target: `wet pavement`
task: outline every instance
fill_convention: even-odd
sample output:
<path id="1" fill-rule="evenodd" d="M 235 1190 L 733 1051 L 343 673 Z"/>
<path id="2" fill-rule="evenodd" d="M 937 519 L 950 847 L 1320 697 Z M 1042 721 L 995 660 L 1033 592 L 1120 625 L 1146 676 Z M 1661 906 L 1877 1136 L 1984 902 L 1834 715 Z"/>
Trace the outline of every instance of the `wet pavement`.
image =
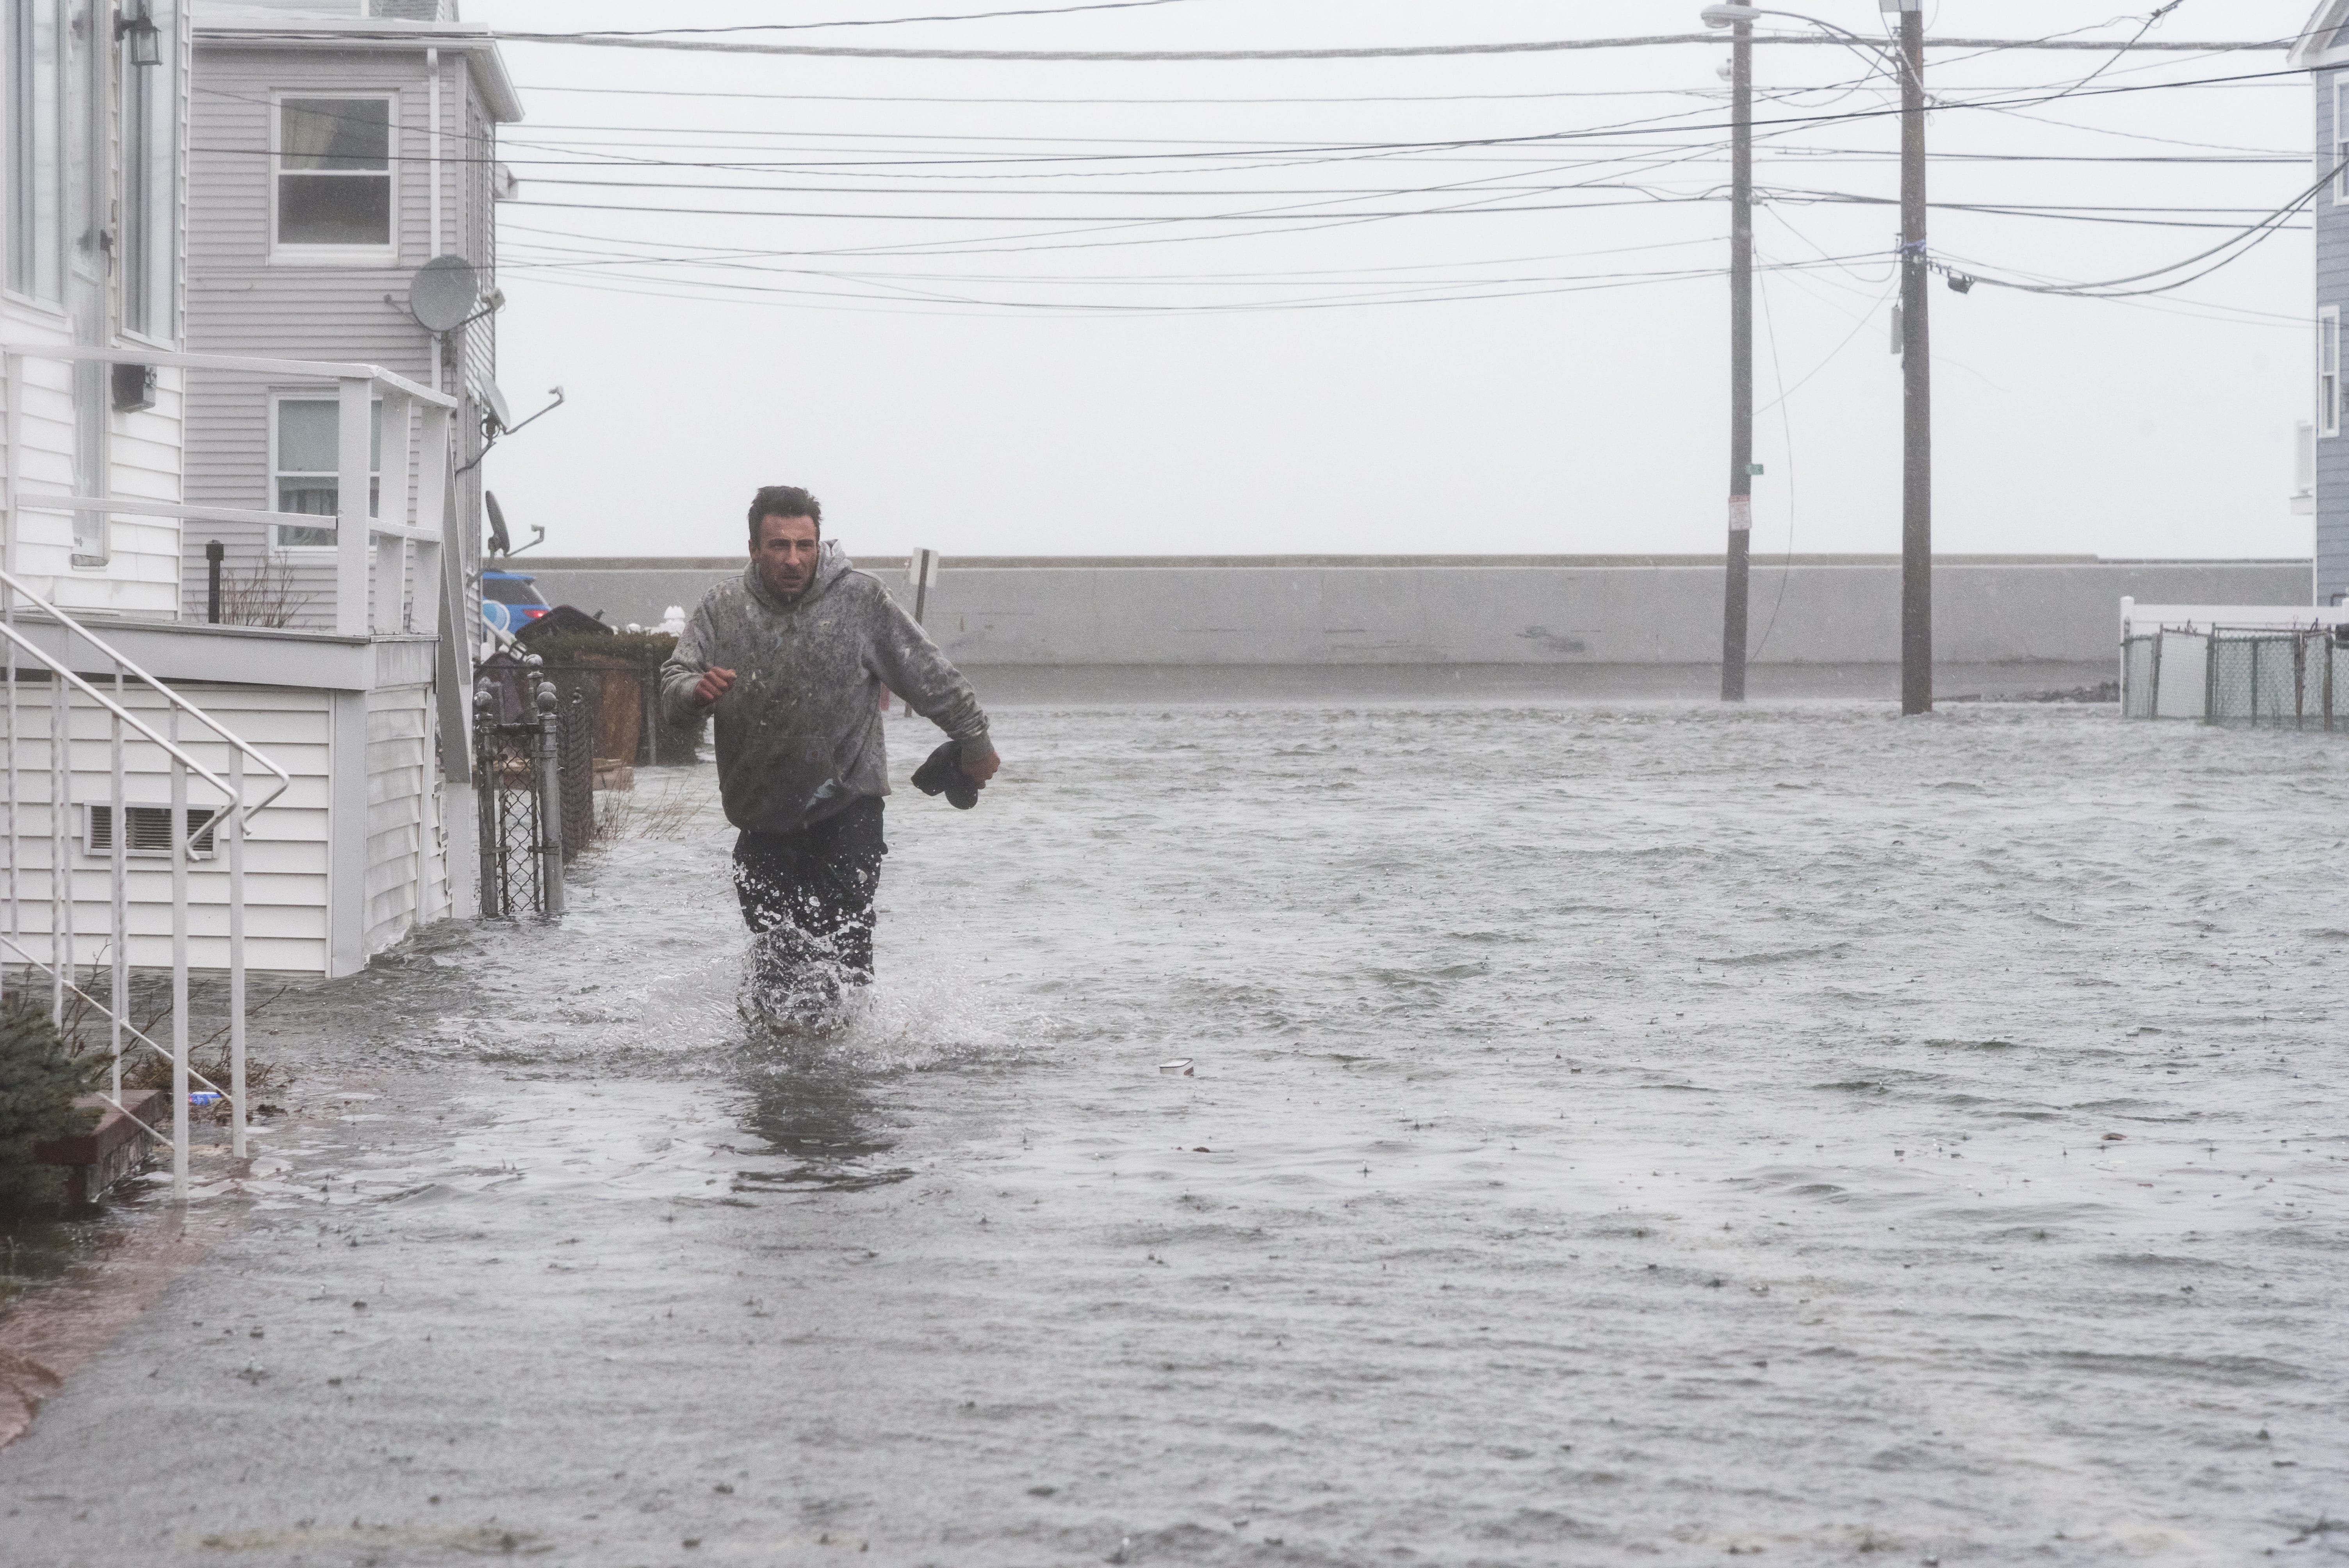
<path id="1" fill-rule="evenodd" d="M 742 943 L 715 811 L 616 845 L 583 872 L 561 929 L 443 927 L 357 977 L 280 1001 L 263 1037 L 300 1076 L 247 1181 L 175 1218 L 150 1194 L 125 1206 L 67 1282 L 102 1303 L 118 1252 L 155 1258 L 151 1305 L 106 1332 L 0 1460 L 0 1563 L 405 1564 L 531 1554 L 566 1563 L 1610 1563 L 1762 1555 L 1781 1563 L 2248 1563 L 2349 1556 L 2349 1299 L 2337 1003 L 2349 943 L 2336 889 L 2349 790 L 2338 739 L 2118 722 L 2108 708 L 1979 707 L 1904 724 L 1870 707 L 1398 706 L 1012 710 L 998 725 L 1010 764 L 975 814 L 894 796 L 877 991 L 843 1035 L 794 1045 L 752 1038 L 736 1018 Z M 900 776 L 927 746 L 894 725 Z M 0 1319 L 18 1334 L 54 1285 Z M 708 793 L 707 771 L 644 780 Z"/>

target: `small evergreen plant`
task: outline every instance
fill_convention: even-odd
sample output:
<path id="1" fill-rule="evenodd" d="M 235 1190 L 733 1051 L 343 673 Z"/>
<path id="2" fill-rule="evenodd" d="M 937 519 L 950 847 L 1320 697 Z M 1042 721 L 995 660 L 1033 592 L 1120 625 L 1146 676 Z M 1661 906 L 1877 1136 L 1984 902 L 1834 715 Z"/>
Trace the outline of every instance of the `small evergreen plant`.
<path id="1" fill-rule="evenodd" d="M 98 1053 L 75 1057 L 45 1009 L 12 999 L 0 1006 L 0 1211 L 56 1201 L 62 1194 L 64 1168 L 35 1163 L 34 1149 L 39 1143 L 88 1132 L 98 1119 L 96 1109 L 76 1108 L 75 1099 L 94 1089 L 105 1058 Z"/>

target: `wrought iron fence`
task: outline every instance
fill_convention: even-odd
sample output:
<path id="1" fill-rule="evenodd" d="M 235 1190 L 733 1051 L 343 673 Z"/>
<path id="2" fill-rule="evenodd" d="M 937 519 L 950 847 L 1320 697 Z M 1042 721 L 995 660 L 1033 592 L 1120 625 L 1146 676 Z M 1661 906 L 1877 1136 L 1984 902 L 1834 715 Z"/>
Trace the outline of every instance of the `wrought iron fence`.
<path id="1" fill-rule="evenodd" d="M 480 815 L 481 914 L 484 918 L 512 918 L 527 913 L 554 919 L 562 914 L 566 841 L 560 695 L 534 655 L 522 661 L 484 665 L 475 692 L 476 794 Z M 592 822 L 592 808 L 582 819 Z"/>
<path id="2" fill-rule="evenodd" d="M 588 660 L 556 656 L 543 667 L 562 692 L 565 715 L 569 717 L 575 693 L 585 690 L 593 697 L 586 717 L 591 760 L 617 766 L 656 766 L 695 763 L 705 720 L 674 725 L 662 712 L 658 698 L 659 669 L 616 660 Z"/>
<path id="3" fill-rule="evenodd" d="M 595 833 L 595 727 L 601 704 L 601 680 L 572 689 L 562 705 L 559 739 L 562 859 L 566 862 L 575 859 L 589 844 Z"/>

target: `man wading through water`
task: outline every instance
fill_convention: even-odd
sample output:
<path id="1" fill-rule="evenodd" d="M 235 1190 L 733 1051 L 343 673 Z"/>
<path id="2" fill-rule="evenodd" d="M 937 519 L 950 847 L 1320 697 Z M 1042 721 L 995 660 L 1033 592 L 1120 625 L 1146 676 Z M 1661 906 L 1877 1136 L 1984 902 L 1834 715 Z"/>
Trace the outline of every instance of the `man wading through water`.
<path id="1" fill-rule="evenodd" d="M 981 788 L 999 765 L 972 686 L 871 574 L 854 569 L 836 543 L 821 540 L 821 503 L 799 487 L 771 486 L 759 490 L 749 509 L 750 564 L 741 576 L 706 593 L 661 674 L 662 700 L 674 721 L 715 710 L 718 774 L 726 817 L 740 830 L 732 868 L 743 913 L 753 934 L 753 1002 L 760 1016 L 787 1026 L 823 1025 L 834 1016 L 843 982 L 865 983 L 873 972 L 874 902 L 884 856 L 883 798 L 889 792 L 881 702 L 885 686 L 958 742 L 960 770 Z"/>

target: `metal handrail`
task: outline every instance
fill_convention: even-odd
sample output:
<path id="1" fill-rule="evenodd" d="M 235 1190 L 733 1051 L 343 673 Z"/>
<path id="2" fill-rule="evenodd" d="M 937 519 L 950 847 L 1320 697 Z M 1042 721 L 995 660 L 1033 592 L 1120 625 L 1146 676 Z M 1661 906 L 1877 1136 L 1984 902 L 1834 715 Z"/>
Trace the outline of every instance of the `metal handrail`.
<path id="1" fill-rule="evenodd" d="M 125 1050 L 148 1048 L 171 1060 L 172 1107 L 169 1133 L 131 1116 L 142 1132 L 171 1144 L 172 1196 L 188 1195 L 191 1081 L 223 1095 L 231 1110 L 231 1154 L 247 1154 L 244 851 L 250 820 L 289 791 L 292 773 L 28 584 L 19 573 L 16 521 L 25 511 L 146 515 L 223 523 L 334 528 L 337 535 L 337 631 L 374 633 L 371 598 L 405 622 L 403 580 L 411 562 L 418 563 L 417 603 L 450 603 L 445 489 L 448 434 L 461 400 L 370 364 L 0 342 L 7 374 L 6 471 L 0 496 L 8 523 L 0 557 L 0 652 L 6 665 L 9 930 L 0 948 L 47 977 L 53 1017 L 62 1023 L 67 994 L 91 1006 L 110 1028 L 113 1073 L 106 1102 L 129 1116 L 120 1095 Z M 76 364 L 140 365 L 339 383 L 341 511 L 329 518 L 138 498 L 29 488 L 20 469 L 26 362 L 33 358 Z M 170 776 L 171 1043 L 168 1049 L 129 1019 L 129 839 L 124 743 L 134 737 L 160 748 Z M 74 911 L 80 859 L 69 852 L 75 779 L 73 716 L 85 697 L 111 722 L 112 998 L 104 1004 L 78 983 Z M 226 833 L 229 996 L 228 1086 L 217 1084 L 191 1064 L 189 1036 L 190 851 L 193 841 Z M 29 667 L 47 671 L 49 695 L 47 815 L 49 827 L 47 963 L 36 958 L 20 939 L 23 899 L 16 677 L 20 649 Z M 365 411 L 370 396 L 399 416 L 385 420 L 381 518 L 362 500 L 371 492 Z M 76 671 L 77 639 L 107 665 L 111 694 Z M 160 694 L 163 711 L 152 721 L 127 706 L 130 681 Z M 219 805 L 190 810 L 191 776 L 222 797 Z M 223 744 L 227 767 L 210 767 L 194 753 Z M 410 408 L 421 414 L 422 448 L 410 438 Z M 36 617 L 38 641 L 18 624 L 20 608 Z M 248 760 L 268 776 L 248 792 Z M 202 727 L 182 742 L 182 716 Z M 420 460 L 418 480 L 409 478 L 411 453 Z"/>
<path id="2" fill-rule="evenodd" d="M 0 588 L 21 594 L 41 612 L 109 657 L 120 669 L 159 693 L 171 706 L 208 727 L 225 743 L 258 763 L 278 779 L 277 787 L 263 799 L 243 809 L 245 820 L 275 800 L 291 784 L 291 773 L 221 724 L 215 717 L 190 702 L 14 575 L 0 569 Z M 77 676 L 5 623 L 0 621 L 0 634 L 32 654 L 43 665 L 58 674 L 195 772 L 242 807 L 239 791 L 200 762 Z M 205 823 L 209 828 L 219 821 L 218 812 Z"/>
<path id="3" fill-rule="evenodd" d="M 67 976 L 63 981 L 64 987 L 96 1009 L 109 1023 L 119 1024 L 127 1034 L 168 1060 L 171 1058 L 171 1052 L 125 1018 L 121 1017 Z M 36 957 L 27 950 L 5 935 L 0 935 L 0 946 L 14 952 L 24 964 L 54 976 L 57 972 L 55 966 Z M 203 1084 L 206 1088 L 230 1099 L 238 1098 L 191 1065 L 188 1069 L 191 1078 Z"/>

